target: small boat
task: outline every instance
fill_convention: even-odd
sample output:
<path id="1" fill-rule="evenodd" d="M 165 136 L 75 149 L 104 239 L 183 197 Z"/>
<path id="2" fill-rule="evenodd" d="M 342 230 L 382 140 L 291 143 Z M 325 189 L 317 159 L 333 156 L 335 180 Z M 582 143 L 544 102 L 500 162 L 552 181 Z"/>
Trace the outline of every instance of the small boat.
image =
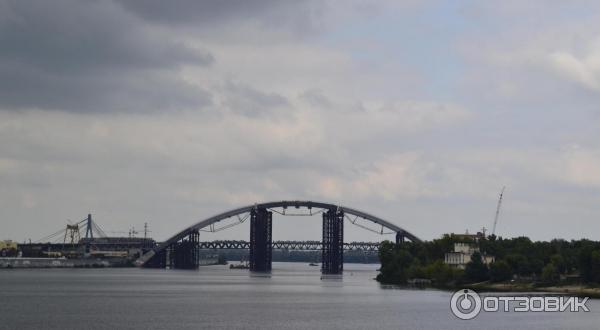
<path id="1" fill-rule="evenodd" d="M 309 266 L 319 266 L 319 264 L 311 262 L 310 264 L 309 262 Z"/>
<path id="2" fill-rule="evenodd" d="M 250 269 L 250 267 L 249 262 L 242 259 L 239 264 L 230 264 L 230 269 Z"/>
<path id="3" fill-rule="evenodd" d="M 249 265 L 245 264 L 230 264 L 230 269 L 248 269 L 250 268 Z"/>

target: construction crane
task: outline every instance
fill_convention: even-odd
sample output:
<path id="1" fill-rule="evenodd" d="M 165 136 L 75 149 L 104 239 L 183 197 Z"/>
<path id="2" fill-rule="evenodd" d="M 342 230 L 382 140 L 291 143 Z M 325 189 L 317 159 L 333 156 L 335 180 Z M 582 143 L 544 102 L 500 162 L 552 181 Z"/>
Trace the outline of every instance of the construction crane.
<path id="1" fill-rule="evenodd" d="M 81 238 L 79 224 L 67 224 L 66 226 L 65 233 L 63 241 L 63 244 L 78 244 Z"/>
<path id="2" fill-rule="evenodd" d="M 497 205 L 494 222 L 493 224 L 492 235 L 495 235 L 496 228 L 498 220 L 504 193 L 506 187 L 504 186 L 503 186 L 500 193 Z"/>
<path id="3" fill-rule="evenodd" d="M 60 230 L 52 234 L 37 240 L 36 243 L 45 243 L 50 242 L 59 243 L 62 241 L 63 244 L 77 244 L 82 238 L 94 240 L 94 235 L 97 237 L 106 237 L 106 233 L 93 221 L 90 213 L 86 218 L 76 223 L 71 223 L 67 224 L 65 229 Z M 82 230 L 85 229 L 85 237 L 82 236 Z"/>

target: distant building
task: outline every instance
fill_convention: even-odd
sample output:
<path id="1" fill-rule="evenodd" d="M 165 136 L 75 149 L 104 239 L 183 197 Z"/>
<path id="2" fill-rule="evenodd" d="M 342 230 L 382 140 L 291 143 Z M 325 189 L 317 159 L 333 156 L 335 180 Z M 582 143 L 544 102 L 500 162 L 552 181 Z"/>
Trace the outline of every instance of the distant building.
<path id="1" fill-rule="evenodd" d="M 17 248 L 17 243 L 13 241 L 9 240 L 3 240 L 5 241 L 0 241 L 0 250 L 4 250 L 4 249 L 8 250 L 12 250 L 12 249 L 16 250 Z"/>
<path id="2" fill-rule="evenodd" d="M 17 243 L 13 241 L 9 240 L 3 240 L 5 241 L 0 241 L 0 257 L 11 257 L 16 255 L 17 251 Z"/>
<path id="3" fill-rule="evenodd" d="M 454 252 L 449 252 L 445 254 L 445 263 L 452 267 L 461 269 L 465 269 L 467 263 L 471 261 L 472 255 L 476 252 L 480 252 L 478 247 L 474 244 L 470 243 L 454 243 Z M 493 263 L 495 259 L 494 256 L 482 255 L 482 262 L 487 265 Z"/>
<path id="4" fill-rule="evenodd" d="M 467 231 L 463 234 L 458 234 L 452 233 L 450 236 L 456 239 L 476 242 L 480 240 L 485 238 L 485 227 L 482 232 L 478 232 L 475 234 L 470 234 L 467 229 Z"/>

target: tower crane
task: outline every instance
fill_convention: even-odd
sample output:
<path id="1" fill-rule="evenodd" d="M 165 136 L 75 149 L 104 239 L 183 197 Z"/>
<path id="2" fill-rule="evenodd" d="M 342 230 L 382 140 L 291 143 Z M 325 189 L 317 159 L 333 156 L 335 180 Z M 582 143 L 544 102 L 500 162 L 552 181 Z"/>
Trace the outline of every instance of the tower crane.
<path id="1" fill-rule="evenodd" d="M 494 220 L 492 232 L 492 235 L 495 235 L 496 228 L 498 220 L 504 193 L 506 187 L 504 186 L 503 186 L 500 193 L 497 205 L 497 207 Z"/>

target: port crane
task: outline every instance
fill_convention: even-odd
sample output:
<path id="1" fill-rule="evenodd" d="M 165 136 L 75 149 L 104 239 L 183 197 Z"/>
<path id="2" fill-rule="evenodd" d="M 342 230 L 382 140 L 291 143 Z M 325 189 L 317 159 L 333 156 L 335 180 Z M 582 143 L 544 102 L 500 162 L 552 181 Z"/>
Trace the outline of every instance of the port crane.
<path id="1" fill-rule="evenodd" d="M 503 198 L 503 195 L 506 187 L 504 186 L 503 186 L 500 193 L 498 201 L 495 215 L 492 232 L 492 235 L 495 235 L 497 223 L 499 218 L 500 211 Z"/>
<path id="2" fill-rule="evenodd" d="M 82 238 L 89 239 L 94 239 L 94 235 L 97 237 L 107 237 L 106 233 L 93 221 L 90 213 L 88 217 L 78 222 L 74 223 L 69 222 L 66 226 L 67 227 L 36 241 L 36 243 L 42 243 L 51 242 L 67 244 L 77 244 Z M 82 235 L 82 230 L 85 230 L 85 236 Z"/>

